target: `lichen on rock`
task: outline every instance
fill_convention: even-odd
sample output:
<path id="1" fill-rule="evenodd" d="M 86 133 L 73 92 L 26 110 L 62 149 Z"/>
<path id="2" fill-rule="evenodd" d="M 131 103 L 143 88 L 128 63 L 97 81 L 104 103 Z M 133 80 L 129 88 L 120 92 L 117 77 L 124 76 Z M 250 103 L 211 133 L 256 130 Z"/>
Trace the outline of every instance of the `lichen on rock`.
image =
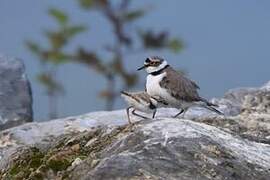
<path id="1" fill-rule="evenodd" d="M 124 131 L 125 127 L 119 127 L 114 129 L 109 133 L 104 132 L 104 129 L 99 128 L 95 130 L 89 132 L 85 132 L 81 134 L 71 134 L 58 137 L 55 143 L 45 151 L 36 147 L 31 147 L 21 150 L 21 152 L 14 157 L 12 157 L 12 161 L 9 168 L 4 172 L 0 175 L 1 179 L 17 179 L 24 178 L 29 179 L 42 178 L 60 178 L 69 177 L 68 172 L 73 170 L 76 166 L 72 167 L 72 163 L 78 158 L 82 160 L 82 163 L 86 158 L 88 163 L 90 163 L 97 160 L 98 154 L 110 144 L 116 138 L 119 133 Z M 96 139 L 97 140 L 90 145 L 86 146 L 86 145 L 92 139 Z"/>
<path id="2" fill-rule="evenodd" d="M 142 120 L 135 117 L 133 126 L 127 125 L 126 115 L 124 110 L 108 112 L 99 112 L 42 123 L 32 123 L 6 130 L 0 133 L 0 179 L 98 179 L 194 179 L 244 179 L 270 179 L 270 138 L 269 91 L 268 85 L 260 88 L 243 88 L 229 91 L 224 98 L 212 100 L 225 112 L 226 116 L 218 116 L 206 110 L 198 108 L 191 109 L 184 118 L 168 118 L 177 111 L 173 109 L 160 109 L 155 120 Z"/>

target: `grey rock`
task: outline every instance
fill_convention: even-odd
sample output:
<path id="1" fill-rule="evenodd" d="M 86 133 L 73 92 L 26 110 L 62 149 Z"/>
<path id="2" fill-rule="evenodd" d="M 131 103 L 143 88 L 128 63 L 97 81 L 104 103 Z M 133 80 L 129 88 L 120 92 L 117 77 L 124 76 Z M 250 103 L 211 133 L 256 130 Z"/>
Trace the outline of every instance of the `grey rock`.
<path id="1" fill-rule="evenodd" d="M 229 134 L 214 127 L 186 120 L 176 121 L 173 119 L 164 119 L 140 124 L 133 132 L 121 137 L 101 152 L 98 165 L 91 169 L 84 175 L 80 175 L 77 170 L 71 172 L 70 177 L 80 177 L 80 179 L 129 179 L 133 178 L 144 179 L 239 179 L 252 179 L 261 178 L 267 179 L 270 174 L 270 145 L 266 145 L 242 140 L 241 138 Z"/>
<path id="2" fill-rule="evenodd" d="M 269 179 L 270 173 L 270 82 L 259 88 L 242 88 L 229 91 L 223 98 L 211 100 L 220 106 L 219 108 L 227 112 L 225 116 L 217 115 L 207 110 L 199 108 L 193 108 L 183 117 L 176 119 L 170 117 L 178 111 L 174 109 L 159 109 L 156 120 L 143 120 L 136 117 L 131 117 L 136 124 L 128 127 L 125 110 L 121 110 L 109 112 L 95 112 L 79 116 L 71 117 L 40 123 L 29 123 L 3 131 L 0 135 L 0 179 L 36 179 L 54 179 L 58 178 L 77 179 L 209 179 L 255 179 Z"/>
<path id="3" fill-rule="evenodd" d="M 266 83 L 259 89 L 263 90 L 270 91 L 270 81 Z"/>
<path id="4" fill-rule="evenodd" d="M 64 136 L 54 137 L 54 141 L 51 141 L 46 148 L 35 145 L 36 149 L 31 148 L 27 150 L 21 147 L 20 151 L 14 152 L 10 161 L 9 170 L 0 173 L 2 179 L 23 178 L 33 178 L 38 177 L 50 179 L 55 179 L 58 177 L 72 179 L 149 179 L 241 179 L 267 179 L 270 175 L 270 145 L 247 140 L 218 128 L 205 124 L 182 119 L 178 120 L 167 118 L 143 121 L 132 127 L 122 126 L 109 126 L 91 129 L 78 133 L 65 134 Z M 29 165 L 33 159 L 37 160 L 37 155 L 41 159 L 36 167 Z M 77 158 L 81 159 L 80 163 L 73 163 Z M 14 174 L 14 171 L 23 172 Z M 15 171 L 14 168 L 20 168 Z"/>
<path id="5" fill-rule="evenodd" d="M 225 112 L 226 116 L 225 117 L 217 116 L 216 117 L 212 116 L 197 117 L 196 120 L 197 122 L 201 122 L 218 127 L 236 134 L 240 135 L 240 136 L 253 141 L 266 143 L 270 145 L 270 81 L 263 86 L 259 88 L 240 88 L 231 90 L 226 94 L 224 98 L 220 99 L 214 99 L 214 102 L 219 105 L 222 109 L 221 111 Z"/>
<path id="6" fill-rule="evenodd" d="M 32 97 L 30 84 L 28 80 L 25 72 L 25 68 L 21 60 L 14 58 L 8 57 L 0 54 L 0 130 L 6 129 L 15 126 L 22 124 L 26 122 L 31 122 L 33 117 L 32 106 Z"/>
<path id="7" fill-rule="evenodd" d="M 224 97 L 219 99 L 217 98 L 212 99 L 212 102 L 220 106 L 220 110 L 223 112 L 228 116 L 235 116 L 241 113 L 242 110 L 245 109 L 245 103 L 248 97 L 253 97 L 257 96 L 256 94 L 263 92 L 269 92 L 270 90 L 270 81 L 267 83 L 259 88 L 238 88 L 232 89 L 225 93 Z"/>

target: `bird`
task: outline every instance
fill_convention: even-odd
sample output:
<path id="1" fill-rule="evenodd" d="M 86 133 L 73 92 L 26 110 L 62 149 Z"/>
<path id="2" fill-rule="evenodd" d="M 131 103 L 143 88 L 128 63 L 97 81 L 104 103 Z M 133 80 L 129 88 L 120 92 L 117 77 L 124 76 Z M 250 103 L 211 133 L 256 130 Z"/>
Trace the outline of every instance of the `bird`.
<path id="1" fill-rule="evenodd" d="M 158 96 L 164 99 L 168 103 L 170 107 L 178 108 L 181 111 L 172 117 L 176 118 L 183 113 L 183 118 L 186 111 L 192 106 L 199 106 L 205 108 L 218 114 L 223 116 L 223 113 L 216 109 L 217 105 L 210 102 L 206 99 L 199 96 L 198 92 L 199 86 L 192 80 L 191 80 L 182 74 L 178 72 L 168 64 L 168 62 L 161 57 L 157 56 L 151 56 L 146 59 L 142 67 L 136 69 L 139 71 L 145 69 L 148 74 L 146 80 L 146 86 L 145 88 L 147 93 L 151 96 Z"/>
<path id="2" fill-rule="evenodd" d="M 146 119 L 148 118 L 144 116 L 137 113 L 135 112 L 138 111 L 139 111 L 147 113 L 152 113 L 152 118 L 154 118 L 158 107 L 162 107 L 168 105 L 163 99 L 157 96 L 155 96 L 151 97 L 147 92 L 143 91 L 133 92 L 121 91 L 121 95 L 129 105 L 129 106 L 126 110 L 129 124 L 133 124 L 132 123 L 130 119 L 130 110 L 133 109 L 131 112 L 133 115 Z"/>

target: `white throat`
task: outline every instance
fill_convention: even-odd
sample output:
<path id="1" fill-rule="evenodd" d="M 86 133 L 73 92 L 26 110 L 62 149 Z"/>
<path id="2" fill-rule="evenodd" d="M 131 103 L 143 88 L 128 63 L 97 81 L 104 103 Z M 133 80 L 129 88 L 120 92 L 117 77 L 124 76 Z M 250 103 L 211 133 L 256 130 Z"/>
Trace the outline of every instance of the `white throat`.
<path id="1" fill-rule="evenodd" d="M 155 67 L 150 66 L 146 68 L 146 72 L 149 74 L 155 72 L 156 72 L 164 68 L 165 68 L 166 65 L 168 65 L 167 61 L 164 60 L 159 66 Z"/>

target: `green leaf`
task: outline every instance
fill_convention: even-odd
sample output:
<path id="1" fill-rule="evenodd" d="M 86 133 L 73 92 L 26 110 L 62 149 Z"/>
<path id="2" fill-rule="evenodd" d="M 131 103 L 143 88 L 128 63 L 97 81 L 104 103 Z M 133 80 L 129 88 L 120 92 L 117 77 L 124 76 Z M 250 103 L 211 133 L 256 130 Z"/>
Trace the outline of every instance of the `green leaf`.
<path id="1" fill-rule="evenodd" d="M 79 0 L 81 6 L 84 8 L 88 9 L 92 7 L 93 5 L 93 0 Z"/>
<path id="2" fill-rule="evenodd" d="M 38 75 L 37 76 L 37 80 L 43 85 L 47 88 L 48 92 L 53 93 L 63 93 L 64 91 L 64 89 L 62 85 L 54 79 L 52 75 L 48 73 L 42 73 Z"/>
<path id="3" fill-rule="evenodd" d="M 56 32 L 50 31 L 46 31 L 45 34 L 49 40 L 51 44 L 53 49 L 58 49 L 62 48 L 65 44 L 66 46 L 67 40 L 67 39 L 64 33 L 62 32 Z"/>
<path id="4" fill-rule="evenodd" d="M 26 41 L 26 45 L 31 52 L 37 55 L 39 55 L 41 51 L 41 48 L 38 44 L 31 41 Z"/>
<path id="5" fill-rule="evenodd" d="M 52 63 L 57 65 L 67 63 L 68 61 L 68 56 L 65 54 L 61 52 L 60 52 L 56 51 L 58 52 L 49 52 L 48 54 L 48 58 L 51 63 L 52 61 Z"/>
<path id="6" fill-rule="evenodd" d="M 58 9 L 54 8 L 50 8 L 52 9 L 49 9 L 49 14 L 56 19 L 59 23 L 59 24 L 63 25 L 67 24 L 68 20 L 68 16 L 62 11 Z"/>
<path id="7" fill-rule="evenodd" d="M 176 39 L 172 39 L 169 43 L 168 46 L 172 51 L 176 53 L 180 51 L 181 49 L 182 51 L 183 45 L 183 44 L 180 40 Z"/>
<path id="8" fill-rule="evenodd" d="M 143 16 L 144 16 L 145 12 L 145 11 L 140 9 L 138 10 L 130 11 L 123 14 L 123 16 L 124 20 L 129 21 L 133 21 Z"/>
<path id="9" fill-rule="evenodd" d="M 104 7 L 108 5 L 108 0 L 79 0 L 80 5 L 84 8 L 87 9 L 89 9 L 93 7 L 93 6 Z"/>
<path id="10" fill-rule="evenodd" d="M 86 31 L 87 28 L 86 27 L 81 25 L 79 25 L 75 26 L 69 27 L 65 30 L 67 37 L 72 37 L 82 32 Z"/>

